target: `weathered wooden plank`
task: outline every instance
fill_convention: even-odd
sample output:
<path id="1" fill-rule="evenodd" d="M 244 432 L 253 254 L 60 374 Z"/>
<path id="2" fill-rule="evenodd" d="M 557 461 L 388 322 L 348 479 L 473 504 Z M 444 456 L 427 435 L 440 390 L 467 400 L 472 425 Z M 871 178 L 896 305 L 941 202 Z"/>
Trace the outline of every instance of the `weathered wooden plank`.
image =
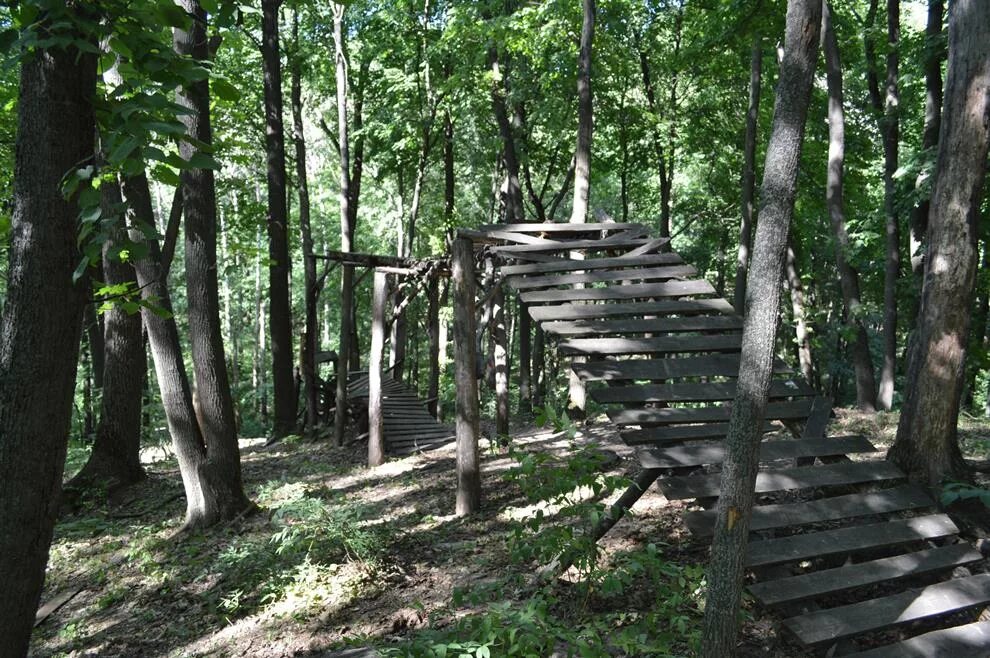
<path id="1" fill-rule="evenodd" d="M 604 231 L 613 232 L 637 229 L 647 230 L 646 226 L 640 223 L 626 223 L 610 222 L 598 223 L 592 222 L 579 224 L 575 223 L 557 222 L 553 223 L 507 223 L 485 224 L 477 227 L 473 232 L 486 233 L 492 231 L 506 231 L 522 233 L 555 233 L 560 234 L 598 232 Z"/>
<path id="2" fill-rule="evenodd" d="M 562 341 L 558 346 L 559 352 L 564 355 L 590 355 L 595 354 L 608 355 L 656 354 L 713 352 L 732 352 L 741 350 L 741 333 L 734 334 L 689 336 L 664 336 L 644 338 L 581 338 Z"/>
<path id="3" fill-rule="evenodd" d="M 636 268 L 613 270 L 595 270 L 565 274 L 524 277 L 513 276 L 508 278 L 509 285 L 518 290 L 524 290 L 553 287 L 581 283 L 595 283 L 621 281 L 645 281 L 684 278 L 697 275 L 697 269 L 690 265 L 674 265 L 665 267 L 645 268 Z"/>
<path id="4" fill-rule="evenodd" d="M 903 485 L 875 492 L 851 494 L 798 503 L 764 505 L 753 507 L 749 529 L 759 531 L 879 514 L 886 514 L 903 511 L 927 509 L 935 506 L 935 501 L 922 489 L 915 485 Z M 716 516 L 715 510 L 687 512 L 683 517 L 684 522 L 693 533 L 699 536 L 709 536 L 713 535 Z"/>
<path id="5" fill-rule="evenodd" d="M 738 316 L 694 316 L 690 317 L 658 318 L 632 318 L 612 320 L 587 320 L 546 322 L 541 326 L 545 332 L 561 336 L 605 336 L 631 334 L 652 333 L 656 334 L 701 331 L 729 331 L 742 329 L 742 318 Z"/>
<path id="6" fill-rule="evenodd" d="M 746 563 L 749 567 L 764 566 L 833 555 L 850 553 L 879 547 L 892 546 L 953 535 L 960 531 L 946 514 L 934 514 L 906 519 L 890 520 L 880 523 L 848 527 L 808 534 L 752 542 L 748 543 Z"/>
<path id="7" fill-rule="evenodd" d="M 503 229 L 499 230 L 481 231 L 466 229 L 459 229 L 458 233 L 463 236 L 471 238 L 474 242 L 483 241 L 506 241 L 521 244 L 552 244 L 556 241 L 549 240 L 522 232 L 514 232 Z"/>
<path id="8" fill-rule="evenodd" d="M 699 425 L 677 425 L 631 430 L 620 432 L 620 437 L 629 445 L 660 445 L 689 440 L 714 439 L 722 439 L 726 437 L 729 427 L 729 423 L 707 423 Z M 763 431 L 769 432 L 780 428 L 768 422 L 764 424 Z"/>
<path id="9" fill-rule="evenodd" d="M 715 289 L 707 280 L 671 281 L 657 283 L 622 285 L 616 285 L 598 288 L 554 289 L 525 292 L 518 295 L 525 304 L 559 303 L 577 301 L 597 301 L 641 299 L 703 294 L 714 294 Z"/>
<path id="10" fill-rule="evenodd" d="M 658 250 L 670 242 L 669 238 L 657 238 L 641 246 L 637 247 L 620 257 L 631 258 L 652 252 Z"/>
<path id="11" fill-rule="evenodd" d="M 805 440 L 777 440 L 765 441 L 761 444 L 760 461 L 765 462 L 798 457 L 813 457 L 860 453 L 875 452 L 876 448 L 866 438 L 859 436 L 846 436 L 823 439 Z M 641 465 L 645 468 L 655 468 L 662 469 L 688 467 L 723 463 L 725 456 L 725 447 L 723 443 L 702 443 L 663 448 L 645 449 L 639 451 L 637 456 Z"/>
<path id="12" fill-rule="evenodd" d="M 606 360 L 572 364 L 572 368 L 582 379 L 590 381 L 643 380 L 666 380 L 684 377 L 711 376 L 738 377 L 740 358 L 738 354 L 719 354 L 696 357 L 649 359 Z M 775 360 L 774 371 L 778 373 L 790 373 L 790 368 L 780 360 Z"/>
<path id="13" fill-rule="evenodd" d="M 748 589 L 762 604 L 770 606 L 796 602 L 881 582 L 892 581 L 927 573 L 942 571 L 981 560 L 981 553 L 968 544 L 963 543 L 889 557 L 750 585 Z"/>
<path id="14" fill-rule="evenodd" d="M 633 248 L 655 243 L 655 241 L 648 238 L 635 238 L 622 240 L 610 241 L 599 239 L 575 239 L 544 244 L 495 246 L 491 248 L 493 252 L 510 257 L 517 254 L 534 253 L 548 253 L 581 250 L 600 250 L 626 248 Z"/>
<path id="15" fill-rule="evenodd" d="M 729 401 L 735 399 L 737 382 L 733 380 L 722 382 L 658 384 L 640 385 L 621 385 L 596 389 L 591 392 L 591 397 L 596 401 L 603 404 L 612 403 L 685 402 L 702 402 Z M 773 380 L 769 393 L 770 400 L 788 397 L 808 397 L 816 395 L 815 390 L 799 379 Z"/>
<path id="16" fill-rule="evenodd" d="M 985 658 L 990 652 L 990 621 L 979 621 L 960 626 L 928 632 L 900 642 L 855 654 L 856 658 L 930 658 L 937 657 L 968 658 Z"/>
<path id="17" fill-rule="evenodd" d="M 757 475 L 755 493 L 802 489 L 900 479 L 905 477 L 902 471 L 893 464 L 885 461 L 872 461 L 870 462 L 846 462 L 828 465 L 764 470 Z M 679 476 L 660 479 L 659 484 L 667 499 L 683 499 L 719 496 L 721 475 L 717 473 L 703 476 Z"/>
<path id="18" fill-rule="evenodd" d="M 683 263 L 683 258 L 674 252 L 657 254 L 650 254 L 634 258 L 626 258 L 612 257 L 581 259 L 554 259 L 541 263 L 506 265 L 500 268 L 501 274 L 507 277 L 562 272 L 585 271 L 619 268 L 627 268 L 649 266 L 675 265 Z"/>
<path id="19" fill-rule="evenodd" d="M 728 421 L 731 414 L 731 404 L 691 408 L 630 409 L 613 409 L 606 412 L 613 423 L 620 426 L 639 425 L 643 426 L 688 423 L 703 423 Z M 765 420 L 792 420 L 806 418 L 811 409 L 812 400 L 804 400 L 770 403 L 766 405 Z"/>
<path id="20" fill-rule="evenodd" d="M 990 602 L 990 574 L 985 573 L 939 583 L 922 588 L 826 610 L 817 611 L 785 620 L 784 625 L 806 645 L 813 646 L 835 641 L 871 631 L 877 631 L 932 617 L 959 611 Z M 940 652 L 931 655 L 943 656 L 953 655 Z"/>
<path id="21" fill-rule="evenodd" d="M 586 304 L 582 305 L 570 304 L 555 306 L 534 306 L 529 308 L 531 317 L 538 322 L 564 320 L 612 318 L 625 316 L 703 314 L 714 313 L 735 314 L 733 307 L 724 299 L 665 300 L 648 302 L 637 302 L 602 304 Z"/>

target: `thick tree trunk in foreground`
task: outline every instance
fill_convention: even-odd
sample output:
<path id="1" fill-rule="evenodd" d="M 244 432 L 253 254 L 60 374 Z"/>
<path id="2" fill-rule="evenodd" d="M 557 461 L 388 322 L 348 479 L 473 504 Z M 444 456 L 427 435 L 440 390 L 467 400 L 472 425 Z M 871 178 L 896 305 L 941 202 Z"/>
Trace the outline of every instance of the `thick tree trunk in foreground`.
<path id="1" fill-rule="evenodd" d="M 946 88 L 946 101 L 938 143 L 938 157 L 927 232 L 928 253 L 917 331 L 909 351 L 906 396 L 900 418 L 896 441 L 887 456 L 910 474 L 934 487 L 947 477 L 960 478 L 967 474 L 958 445 L 957 424 L 964 377 L 964 364 L 970 328 L 970 314 L 976 274 L 979 209 L 990 141 L 990 5 L 984 0 L 953 0 L 949 6 L 949 58 Z"/>
<path id="2" fill-rule="evenodd" d="M 338 197 L 340 219 L 341 251 L 347 253 L 353 249 L 354 217 L 350 209 L 351 193 L 350 187 L 349 140 L 347 117 L 347 66 L 344 49 L 343 24 L 344 6 L 334 3 L 333 8 L 338 142 L 340 166 L 340 189 Z M 334 445 L 342 446 L 347 424 L 347 384 L 354 318 L 353 267 L 344 263 L 341 267 L 341 281 L 340 324 L 336 370 L 336 405 L 334 435 Z"/>
<path id="3" fill-rule="evenodd" d="M 862 321 L 858 271 L 848 262 L 850 248 L 844 215 L 844 168 L 845 126 L 843 102 L 843 82 L 839 47 L 832 23 L 830 11 L 827 3 L 823 7 L 823 44 L 827 74 L 829 141 L 826 192 L 826 204 L 835 241 L 835 255 L 843 302 L 845 322 L 854 332 L 849 352 L 854 366 L 858 408 L 864 411 L 876 411 L 876 386 L 867 333 Z"/>
<path id="4" fill-rule="evenodd" d="M 790 220 L 793 213 L 798 167 L 818 49 L 822 7 L 821 0 L 790 0 L 788 4 L 783 60 L 781 64 L 772 125 L 765 161 L 760 211 L 747 295 L 738 390 L 732 409 L 726 459 L 723 466 L 711 560 L 708 572 L 702 655 L 706 658 L 721 658 L 735 654 L 750 516 L 754 497 L 754 485 L 758 467 L 758 450 L 771 376 L 780 303 L 780 281 L 783 274 Z"/>
<path id="5" fill-rule="evenodd" d="M 251 506 L 243 490 L 235 413 L 226 364 L 220 319 L 217 267 L 217 212 L 215 183 L 213 170 L 192 168 L 181 172 L 185 225 L 185 254 L 189 332 L 195 381 L 194 397 L 201 431 L 205 445 L 211 484 L 223 508 L 244 510 Z M 205 144 L 212 144 L 208 80 L 202 80 L 179 89 L 177 102 L 190 112 L 181 116 L 187 135 Z M 175 52 L 202 60 L 209 58 L 206 29 L 206 14 L 197 0 L 181 0 L 183 8 L 197 19 L 190 22 L 190 30 L 174 30 Z M 192 144 L 184 140 L 180 145 L 180 153 L 185 160 L 192 159 L 199 150 Z"/>
<path id="6" fill-rule="evenodd" d="M 592 51 L 596 13 L 595 0 L 582 0 L 583 16 L 578 64 L 577 88 L 578 102 L 578 128 L 575 155 L 575 174 L 572 213 L 569 222 L 585 222 L 589 209 L 591 156 L 593 118 L 591 77 Z"/>
<path id="7" fill-rule="evenodd" d="M 289 293 L 289 269 L 288 220 L 283 111 L 282 81 L 279 38 L 278 14 L 279 0 L 262 0 L 263 20 L 262 60 L 264 83 L 264 103 L 266 123 L 266 142 L 268 209 L 267 225 L 269 244 L 269 311 L 274 407 L 273 436 L 281 437 L 292 432 L 295 426 L 296 402 L 294 387 L 291 317 L 291 305 Z"/>
<path id="8" fill-rule="evenodd" d="M 452 283 L 453 287 L 456 407 L 456 465 L 457 477 L 456 514 L 461 517 L 479 511 L 481 504 L 481 485 L 478 441 L 480 432 L 479 406 L 475 346 L 475 295 L 476 287 L 473 246 L 468 238 L 456 238 L 452 246 Z"/>
<path id="9" fill-rule="evenodd" d="M 94 137 L 93 99 L 96 81 L 96 58 L 73 48 L 34 51 L 26 55 L 21 66 L 14 178 L 14 195 L 7 288 L 0 338 L 0 502 L 0 582 L 4 583 L 0 604 L 0 656 L 16 658 L 26 655 L 45 575 L 45 568 L 57 513 L 69 431 L 83 311 L 87 291 L 71 279 L 81 256 L 76 243 L 78 207 L 75 198 L 66 201 L 61 192 L 62 177 L 92 157 Z"/>
<path id="10" fill-rule="evenodd" d="M 762 46 L 761 37 L 757 34 L 752 45 L 749 96 L 746 120 L 746 128 L 744 148 L 744 162 L 742 178 L 742 214 L 737 255 L 734 289 L 734 305 L 736 312 L 741 314 L 744 310 L 748 268 L 754 222 L 755 185 L 757 134 L 762 74 Z"/>

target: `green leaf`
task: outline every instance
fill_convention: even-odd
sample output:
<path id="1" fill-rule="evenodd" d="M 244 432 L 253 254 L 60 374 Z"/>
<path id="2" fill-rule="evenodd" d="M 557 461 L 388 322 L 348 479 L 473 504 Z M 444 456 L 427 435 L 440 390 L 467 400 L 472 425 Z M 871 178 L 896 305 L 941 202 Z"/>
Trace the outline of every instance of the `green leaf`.
<path id="1" fill-rule="evenodd" d="M 140 141 L 137 137 L 131 136 L 116 146 L 109 155 L 108 159 L 111 164 L 119 164 L 131 155 L 140 145 Z"/>
<path id="2" fill-rule="evenodd" d="M 227 81 L 221 78 L 217 78 L 212 81 L 211 89 L 216 97 L 223 100 L 235 102 L 241 98 L 241 93 L 231 84 Z"/>
<path id="3" fill-rule="evenodd" d="M 222 167 L 212 156 L 196 151 L 188 161 L 187 166 L 193 169 L 209 169 L 218 170 Z"/>

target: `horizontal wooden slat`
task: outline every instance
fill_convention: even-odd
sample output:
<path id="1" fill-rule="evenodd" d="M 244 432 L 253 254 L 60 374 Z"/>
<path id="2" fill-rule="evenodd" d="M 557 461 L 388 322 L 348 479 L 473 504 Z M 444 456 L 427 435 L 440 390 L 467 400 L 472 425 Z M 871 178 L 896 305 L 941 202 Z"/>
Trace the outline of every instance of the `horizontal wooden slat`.
<path id="1" fill-rule="evenodd" d="M 926 573 L 941 571 L 981 560 L 981 553 L 968 544 L 962 543 L 954 545 L 908 553 L 886 558 L 769 581 L 756 583 L 749 586 L 749 592 L 765 605 L 778 605 L 811 599 L 822 595 L 849 590 L 867 585 L 910 577 Z"/>
<path id="2" fill-rule="evenodd" d="M 508 277 L 566 272 L 587 271 L 606 269 L 651 266 L 676 265 L 683 263 L 683 259 L 676 253 L 669 252 L 658 254 L 649 254 L 632 258 L 605 257 L 601 258 L 575 259 L 553 259 L 545 262 L 509 265 L 505 265 L 500 268 L 501 274 Z"/>
<path id="3" fill-rule="evenodd" d="M 605 304 L 567 304 L 555 306 L 534 306 L 529 308 L 530 316 L 538 322 L 562 320 L 593 319 L 642 315 L 681 315 L 717 313 L 734 314 L 735 310 L 725 299 L 667 300 L 644 302 L 615 303 Z"/>
<path id="4" fill-rule="evenodd" d="M 726 438 L 729 427 L 729 423 L 708 423 L 699 425 L 677 425 L 622 431 L 619 436 L 630 446 L 645 445 L 660 445 L 689 440 L 716 439 Z M 776 424 L 764 423 L 763 432 L 769 432 L 780 428 Z"/>
<path id="5" fill-rule="evenodd" d="M 959 626 L 928 632 L 897 643 L 854 654 L 856 658 L 930 658 L 944 656 L 954 658 L 985 658 L 990 652 L 990 621 L 979 621 Z"/>
<path id="6" fill-rule="evenodd" d="M 714 376 L 737 377 L 740 358 L 738 354 L 710 355 L 699 357 L 648 359 L 606 360 L 572 364 L 572 370 L 586 381 L 646 380 L 665 380 L 685 377 Z M 776 360 L 774 367 L 775 373 L 790 373 L 790 368 L 780 360 Z"/>
<path id="7" fill-rule="evenodd" d="M 498 230 L 479 231 L 468 229 L 459 229 L 458 233 L 463 237 L 469 238 L 477 242 L 481 241 L 485 242 L 504 241 L 520 244 L 552 244 L 555 240 L 549 240 L 526 233 L 508 231 L 504 229 Z"/>
<path id="8" fill-rule="evenodd" d="M 610 241 L 598 239 L 576 239 L 544 244 L 495 246 L 491 249 L 496 253 L 512 257 L 515 254 L 538 253 L 549 253 L 582 250 L 605 250 L 631 248 L 639 247 L 654 242 L 649 238 L 636 238 Z"/>
<path id="9" fill-rule="evenodd" d="M 563 341 L 557 346 L 560 353 L 566 355 L 588 355 L 593 354 L 610 355 L 655 354 L 740 351 L 741 345 L 741 333 L 733 334 L 693 336 L 667 336 L 643 338 L 582 338 Z"/>
<path id="10" fill-rule="evenodd" d="M 646 229 L 647 227 L 640 223 L 624 223 L 612 222 L 590 223 L 568 223 L 564 222 L 548 223 L 507 223 L 485 224 L 477 227 L 474 231 L 482 233 L 493 231 L 507 231 L 525 233 L 557 233 L 561 234 L 595 232 L 605 231 L 610 232 L 623 231 L 633 229 Z"/>
<path id="11" fill-rule="evenodd" d="M 525 292 L 520 294 L 520 300 L 527 304 L 558 303 L 577 301 L 599 301 L 640 299 L 702 294 L 712 294 L 716 291 L 707 280 L 692 280 L 690 281 L 670 281 L 659 283 L 616 285 L 598 288 L 554 289 Z"/>
<path id="12" fill-rule="evenodd" d="M 844 462 L 828 465 L 764 470 L 756 476 L 755 493 L 812 488 L 899 479 L 904 477 L 903 472 L 892 463 L 884 461 L 871 461 L 869 462 Z M 711 497 L 719 495 L 721 474 L 717 473 L 703 476 L 680 476 L 661 479 L 659 484 L 667 499 L 681 499 Z"/>
<path id="13" fill-rule="evenodd" d="M 640 385 L 619 385 L 606 388 L 599 388 L 590 392 L 592 399 L 602 404 L 613 403 L 682 402 L 710 402 L 734 400 L 736 393 L 736 380 L 721 382 L 656 384 Z M 773 380 L 769 393 L 770 400 L 786 397 L 808 397 L 816 395 L 815 390 L 799 379 Z"/>
<path id="14" fill-rule="evenodd" d="M 748 543 L 746 563 L 749 567 L 763 566 L 849 553 L 880 547 L 900 545 L 916 541 L 938 538 L 956 534 L 959 530 L 946 514 L 934 514 L 907 519 L 891 520 L 880 523 L 847 527 L 808 534 L 752 542 Z"/>
<path id="15" fill-rule="evenodd" d="M 742 318 L 738 316 L 694 316 L 690 317 L 664 318 L 633 318 L 610 320 L 586 320 L 545 322 L 541 328 L 548 333 L 563 336 L 607 336 L 649 333 L 657 334 L 702 331 L 730 331 L 742 329 Z"/>
<path id="16" fill-rule="evenodd" d="M 727 421 L 731 414 L 731 404 L 691 408 L 631 409 L 619 409 L 607 410 L 607 414 L 613 423 L 620 426 L 639 425 L 643 426 L 688 423 L 701 423 Z M 791 420 L 807 418 L 812 402 L 809 398 L 804 400 L 770 403 L 766 405 L 765 420 Z"/>
<path id="17" fill-rule="evenodd" d="M 785 620 L 784 625 L 798 637 L 804 645 L 814 646 L 873 631 L 877 631 L 932 617 L 959 611 L 979 605 L 990 603 L 990 575 L 986 573 L 952 580 L 888 596 L 830 609 L 818 611 Z M 955 654 L 936 653 L 931 655 L 951 656 Z"/>
<path id="18" fill-rule="evenodd" d="M 876 448 L 866 438 L 859 436 L 847 436 L 821 439 L 775 440 L 764 441 L 761 445 L 759 461 L 764 462 L 790 458 L 832 456 L 836 455 L 875 452 Z M 725 456 L 725 443 L 705 443 L 640 450 L 637 456 L 640 463 L 644 468 L 678 468 L 723 463 Z"/>
<path id="19" fill-rule="evenodd" d="M 850 494 L 797 503 L 762 505 L 753 508 L 750 524 L 751 531 L 758 531 L 866 516 L 912 510 L 926 509 L 934 506 L 935 502 L 924 490 L 915 485 L 903 485 L 874 492 Z M 715 509 L 685 513 L 683 518 L 689 529 L 698 536 L 709 536 L 713 534 L 716 517 Z"/>
<path id="20" fill-rule="evenodd" d="M 692 265 L 681 265 L 651 268 L 636 268 L 612 270 L 595 270 L 575 273 L 525 277 L 514 276 L 507 279 L 510 286 L 518 290 L 526 290 L 584 283 L 595 283 L 621 281 L 645 281 L 691 277 L 697 275 L 697 270 Z"/>

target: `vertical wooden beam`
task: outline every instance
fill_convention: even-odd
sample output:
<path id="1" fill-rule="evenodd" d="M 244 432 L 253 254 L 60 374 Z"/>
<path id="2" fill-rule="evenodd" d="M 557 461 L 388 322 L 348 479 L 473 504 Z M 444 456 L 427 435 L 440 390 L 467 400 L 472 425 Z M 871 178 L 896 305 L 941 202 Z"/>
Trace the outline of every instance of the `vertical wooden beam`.
<path id="1" fill-rule="evenodd" d="M 439 277 L 433 275 L 430 280 L 428 286 L 428 303 L 427 320 L 429 339 L 428 357 L 429 367 L 429 374 L 427 394 L 429 412 L 434 418 L 438 418 L 439 366 L 440 337 L 439 324 Z"/>
<path id="2" fill-rule="evenodd" d="M 478 388 L 476 366 L 475 278 L 473 248 L 472 242 L 466 238 L 457 238 L 452 244 L 452 274 L 454 294 L 454 336 L 455 350 L 457 486 L 456 501 L 456 513 L 460 516 L 467 515 L 479 509 L 481 500 L 480 471 L 478 443 L 479 429 Z"/>
<path id="3" fill-rule="evenodd" d="M 369 364 L 369 388 L 368 405 L 369 423 L 368 466 L 373 467 L 382 464 L 385 458 L 385 449 L 382 404 L 382 369 L 385 335 L 385 320 L 388 291 L 388 276 L 385 272 L 375 271 L 373 285 L 372 320 L 372 331 Z"/>
<path id="4" fill-rule="evenodd" d="M 498 287 L 492 297 L 493 311 L 492 326 L 494 343 L 493 356 L 495 376 L 496 410 L 496 420 L 495 431 L 498 438 L 506 437 L 509 433 L 509 402 L 508 381 L 509 377 L 508 362 L 508 343 L 506 325 L 505 293 L 502 284 L 495 282 Z"/>

